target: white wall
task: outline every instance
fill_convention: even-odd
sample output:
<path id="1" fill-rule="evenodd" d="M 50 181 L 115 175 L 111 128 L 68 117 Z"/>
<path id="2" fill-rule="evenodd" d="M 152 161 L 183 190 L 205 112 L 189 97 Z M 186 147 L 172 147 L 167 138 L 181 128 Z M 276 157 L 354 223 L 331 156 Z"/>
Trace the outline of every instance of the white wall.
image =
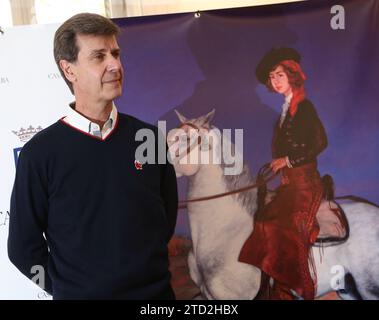
<path id="1" fill-rule="evenodd" d="M 9 261 L 7 255 L 7 246 L 9 201 L 15 173 L 14 149 L 25 145 L 13 131 L 18 131 L 22 128 L 26 129 L 30 126 L 45 128 L 64 115 L 68 103 L 73 100 L 68 88 L 60 76 L 53 57 L 53 38 L 57 25 L 47 25 L 43 26 L 35 25 L 33 26 L 22 26 L 6 29 L 4 35 L 0 35 L 0 110 L 1 114 L 0 137 L 0 237 L 0 299 L 46 299 L 43 291 L 18 271 Z"/>

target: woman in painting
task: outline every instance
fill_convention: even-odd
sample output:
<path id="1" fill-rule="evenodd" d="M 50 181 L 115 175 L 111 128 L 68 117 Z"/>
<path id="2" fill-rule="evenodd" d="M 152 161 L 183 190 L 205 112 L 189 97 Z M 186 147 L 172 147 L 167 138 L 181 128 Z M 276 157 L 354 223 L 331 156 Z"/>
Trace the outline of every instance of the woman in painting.
<path id="1" fill-rule="evenodd" d="M 281 114 L 275 126 L 272 143 L 272 153 L 273 159 L 270 164 L 272 171 L 281 173 L 281 183 L 272 202 L 268 204 L 258 211 L 254 219 L 254 230 L 245 243 L 240 253 L 239 260 L 253 265 L 261 269 L 262 273 L 261 288 L 257 298 L 288 300 L 295 298 L 295 294 L 305 299 L 314 299 L 316 282 L 317 281 L 310 249 L 317 237 L 319 229 L 315 216 L 320 204 L 323 193 L 323 189 L 320 176 L 317 167 L 317 156 L 327 147 L 327 139 L 324 128 L 311 101 L 307 99 L 304 84 L 306 77 L 300 65 L 300 54 L 292 48 L 277 48 L 266 53 L 256 68 L 257 79 L 271 91 L 283 95 L 284 99 Z"/>

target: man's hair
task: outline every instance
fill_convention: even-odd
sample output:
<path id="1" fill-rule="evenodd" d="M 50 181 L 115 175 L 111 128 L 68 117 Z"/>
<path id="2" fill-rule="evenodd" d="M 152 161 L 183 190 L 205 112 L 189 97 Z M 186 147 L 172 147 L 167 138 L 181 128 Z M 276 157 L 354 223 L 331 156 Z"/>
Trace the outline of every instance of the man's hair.
<path id="1" fill-rule="evenodd" d="M 78 56 L 79 48 L 77 44 L 77 35 L 114 36 L 119 35 L 120 31 L 119 27 L 109 19 L 97 14 L 87 13 L 82 13 L 75 15 L 67 20 L 59 27 L 55 33 L 54 42 L 54 57 L 62 76 L 69 87 L 72 93 L 74 93 L 72 84 L 65 76 L 63 71 L 59 65 L 59 60 L 66 60 L 71 63 L 76 61 Z"/>

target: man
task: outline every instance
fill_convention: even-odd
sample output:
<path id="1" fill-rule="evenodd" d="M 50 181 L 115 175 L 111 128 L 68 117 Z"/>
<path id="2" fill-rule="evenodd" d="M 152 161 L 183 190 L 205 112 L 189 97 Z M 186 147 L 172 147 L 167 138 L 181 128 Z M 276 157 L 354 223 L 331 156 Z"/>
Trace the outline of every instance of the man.
<path id="1" fill-rule="evenodd" d="M 173 299 L 174 295 L 170 283 L 167 244 L 174 231 L 177 214 L 177 188 L 174 168 L 169 164 L 142 164 L 135 157 L 135 151 L 138 146 L 135 140 L 135 133 L 141 129 L 153 130 L 157 139 L 158 129 L 123 113 L 118 113 L 113 100 L 121 95 L 124 71 L 120 60 L 120 50 L 116 38 L 120 30 L 113 22 L 101 16 L 87 13 L 76 15 L 66 21 L 56 32 L 54 42 L 54 56 L 62 75 L 75 97 L 75 102 L 70 105 L 67 116 L 39 133 L 24 146 L 19 157 L 11 202 L 8 247 L 9 258 L 23 274 L 30 278 L 35 275 L 32 271 L 33 266 L 42 266 L 44 270 L 44 289 L 56 299 Z"/>

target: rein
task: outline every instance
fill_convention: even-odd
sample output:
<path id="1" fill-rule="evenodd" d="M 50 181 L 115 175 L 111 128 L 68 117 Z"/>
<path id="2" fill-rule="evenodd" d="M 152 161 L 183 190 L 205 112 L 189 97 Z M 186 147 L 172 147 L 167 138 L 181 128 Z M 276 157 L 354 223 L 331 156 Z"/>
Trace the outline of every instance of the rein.
<path id="1" fill-rule="evenodd" d="M 178 209 L 183 209 L 187 208 L 188 203 L 198 202 L 211 200 L 224 197 L 231 195 L 240 193 L 248 191 L 255 188 L 259 188 L 261 186 L 266 184 L 275 178 L 277 174 L 272 172 L 270 167 L 270 163 L 265 163 L 267 164 L 263 165 L 259 171 L 257 182 L 253 184 L 237 189 L 222 193 L 218 194 L 201 197 L 179 201 Z M 186 155 L 188 155 L 196 146 L 201 144 L 201 136 L 199 136 L 197 140 L 197 145 L 196 142 L 189 146 L 188 147 L 185 154 L 180 157 L 179 159 Z M 179 129 L 186 125 L 191 127 L 199 132 L 201 130 L 197 126 L 188 122 L 186 122 L 181 124 L 178 128 Z"/>
<path id="2" fill-rule="evenodd" d="M 237 189 L 231 191 L 213 195 L 196 198 L 179 201 L 178 209 L 183 209 L 187 208 L 188 203 L 204 201 L 215 199 L 231 195 L 240 193 L 245 192 L 252 189 L 260 187 L 262 185 L 266 184 L 274 178 L 275 178 L 276 174 L 273 174 L 267 178 L 266 179 L 250 185 Z"/>

